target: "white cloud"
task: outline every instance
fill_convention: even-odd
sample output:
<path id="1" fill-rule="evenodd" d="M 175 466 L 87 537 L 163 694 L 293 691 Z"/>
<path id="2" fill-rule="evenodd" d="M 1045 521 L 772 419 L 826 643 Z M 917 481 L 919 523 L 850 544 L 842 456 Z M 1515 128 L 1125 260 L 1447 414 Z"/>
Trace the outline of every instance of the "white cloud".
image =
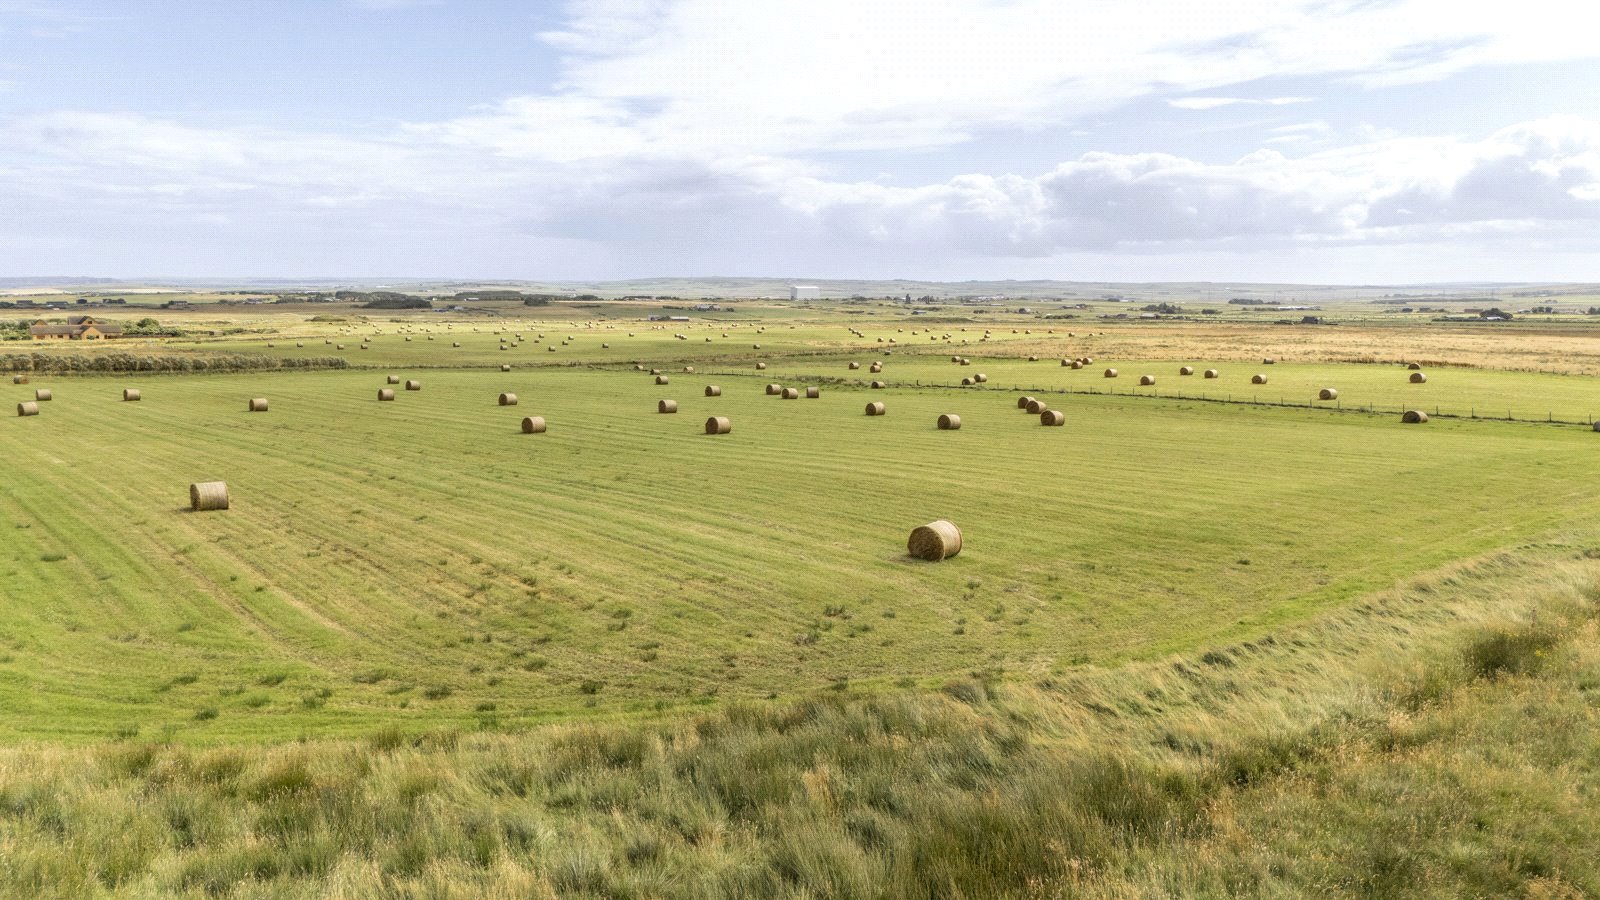
<path id="1" fill-rule="evenodd" d="M 1167 100 L 1168 105 L 1176 108 L 1192 110 L 1204 110 L 1233 105 L 1261 105 L 1276 106 L 1312 102 L 1313 98 L 1303 97 L 1247 98 L 1223 97 L 1187 97 Z"/>

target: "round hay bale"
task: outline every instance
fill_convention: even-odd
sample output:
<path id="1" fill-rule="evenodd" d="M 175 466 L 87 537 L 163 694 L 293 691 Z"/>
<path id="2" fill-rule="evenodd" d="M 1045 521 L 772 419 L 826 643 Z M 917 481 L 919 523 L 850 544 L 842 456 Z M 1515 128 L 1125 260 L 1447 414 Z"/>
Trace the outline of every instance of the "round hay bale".
<path id="1" fill-rule="evenodd" d="M 666 385 L 670 383 L 669 377 L 665 375 L 657 375 L 654 381 L 656 385 Z"/>
<path id="2" fill-rule="evenodd" d="M 35 416 L 39 414 L 39 407 L 36 401 L 26 401 L 17 403 L 17 416 L 22 417 L 31 416 Z"/>
<path id="3" fill-rule="evenodd" d="M 788 400 L 799 399 L 800 395 L 800 390 L 793 388 L 783 388 L 780 393 L 781 399 Z"/>
<path id="4" fill-rule="evenodd" d="M 1140 377 L 1139 384 L 1142 386 L 1151 386 L 1156 383 L 1155 376 L 1146 374 Z"/>
<path id="5" fill-rule="evenodd" d="M 865 410 L 866 416 L 882 416 L 886 414 L 886 407 L 884 403 L 880 401 L 866 403 Z"/>
<path id="6" fill-rule="evenodd" d="M 1419 371 L 1423 368 L 1419 363 L 1413 362 L 1408 364 L 1407 368 L 1412 371 Z"/>
<path id="7" fill-rule="evenodd" d="M 140 389 L 123 389 L 122 394 L 122 398 L 124 402 L 128 402 L 141 401 L 142 397 Z"/>
<path id="8" fill-rule="evenodd" d="M 15 385 L 25 385 L 29 383 L 30 379 L 27 375 L 18 374 L 12 376 L 12 383 Z"/>
<path id="9" fill-rule="evenodd" d="M 204 482 L 190 484 L 190 502 L 192 511 L 204 511 L 227 510 L 230 505 L 228 490 L 226 482 Z"/>
<path id="10" fill-rule="evenodd" d="M 755 369 L 759 371 L 767 369 L 767 364 L 763 362 L 759 362 L 755 364 Z"/>
<path id="11" fill-rule="evenodd" d="M 731 422 L 729 418 L 720 416 L 714 416 L 708 418 L 705 423 L 705 433 L 709 435 L 716 435 L 727 434 L 731 432 Z"/>
<path id="12" fill-rule="evenodd" d="M 556 348 L 553 344 L 547 347 L 548 352 L 556 352 Z"/>
<path id="13" fill-rule="evenodd" d="M 961 421 L 959 415 L 953 414 L 941 414 L 937 421 L 937 426 L 939 430 L 958 430 L 961 426 Z"/>
<path id="14" fill-rule="evenodd" d="M 253 398 L 248 401 L 248 412 L 265 412 L 269 411 L 269 404 L 267 398 Z"/>
<path id="15" fill-rule="evenodd" d="M 716 397 L 721 396 L 721 391 L 720 386 L 714 385 L 706 385 L 704 392 L 705 397 Z"/>
<path id="16" fill-rule="evenodd" d="M 962 360 L 960 356 L 952 356 L 950 361 L 954 364 L 960 364 Z"/>
<path id="17" fill-rule="evenodd" d="M 662 371 L 657 368 L 651 368 L 648 373 L 653 376 L 661 375 Z"/>
<path id="18" fill-rule="evenodd" d="M 610 346 L 609 343 L 602 343 L 602 349 L 609 349 Z"/>
<path id="19" fill-rule="evenodd" d="M 820 388 L 816 387 L 807 387 L 805 394 L 807 399 L 816 399 L 820 398 Z"/>
<path id="20" fill-rule="evenodd" d="M 501 372 L 510 372 L 512 369 L 511 365 L 507 364 L 502 364 L 500 368 Z"/>
<path id="21" fill-rule="evenodd" d="M 498 394 L 498 406 L 512 406 L 518 404 L 517 394 L 506 392 Z"/>
<path id="22" fill-rule="evenodd" d="M 883 368 L 882 363 L 874 362 L 869 367 L 869 373 L 881 373 Z"/>
<path id="23" fill-rule="evenodd" d="M 338 350 L 343 350 L 345 349 L 345 345 L 341 344 L 337 344 L 335 349 Z"/>
<path id="24" fill-rule="evenodd" d="M 1034 398 L 1029 398 L 1029 402 L 1025 408 L 1026 412 L 1031 415 L 1037 415 L 1042 413 L 1048 409 L 1047 404 L 1042 400 Z"/>
<path id="25" fill-rule="evenodd" d="M 1016 405 L 1018 409 L 1026 410 L 1029 403 L 1033 402 L 1035 398 L 1031 396 L 1022 396 L 1018 398 Z"/>
<path id="26" fill-rule="evenodd" d="M 970 359 L 962 358 L 960 362 L 960 366 L 969 366 L 971 363 Z"/>
<path id="27" fill-rule="evenodd" d="M 1108 378 L 1114 378 L 1118 377 L 1118 370 L 1114 368 L 1108 368 L 1104 370 L 1103 377 Z"/>
<path id="28" fill-rule="evenodd" d="M 35 401 L 42 402 L 48 402 L 53 400 L 53 392 L 49 389 L 36 389 L 35 394 Z"/>
<path id="29" fill-rule="evenodd" d="M 756 343 L 752 345 L 753 349 L 757 350 L 761 350 L 761 345 L 758 343 Z"/>
<path id="30" fill-rule="evenodd" d="M 847 366 L 848 370 L 859 370 L 860 366 L 858 362 L 849 362 Z"/>
<path id="31" fill-rule="evenodd" d="M 974 380 L 970 377 L 964 377 L 960 383 L 964 386 L 971 386 L 974 384 Z"/>
<path id="32" fill-rule="evenodd" d="M 886 382 L 875 380 L 870 383 L 870 388 L 875 389 L 885 389 L 887 386 Z"/>
<path id="33" fill-rule="evenodd" d="M 1208 369 L 1203 372 L 1203 377 L 1207 379 L 1214 379 L 1218 378 L 1220 373 L 1215 369 Z"/>
<path id="34" fill-rule="evenodd" d="M 671 414 L 678 412 L 678 403 L 674 400 L 660 400 L 658 403 L 658 413 L 663 414 Z"/>
<path id="35" fill-rule="evenodd" d="M 1064 413 L 1060 411 L 1047 409 L 1040 412 L 1040 421 L 1043 426 L 1064 426 L 1065 418 Z"/>
<path id="36" fill-rule="evenodd" d="M 682 371 L 686 374 L 695 374 L 695 366 L 684 366 Z"/>
<path id="37" fill-rule="evenodd" d="M 1070 365 L 1070 368 L 1076 370 L 1080 370 L 1085 367 L 1085 363 L 1081 360 L 1073 360 Z"/>
<path id="38" fill-rule="evenodd" d="M 1427 423 L 1429 420 L 1428 414 L 1420 410 L 1406 410 L 1402 416 L 1402 422 L 1408 424 L 1416 424 Z"/>
<path id="39" fill-rule="evenodd" d="M 1060 367 L 1070 367 L 1073 361 L 1062 357 L 1060 360 Z"/>
<path id="40" fill-rule="evenodd" d="M 911 532 L 907 545 L 910 555 L 928 561 L 941 561 L 959 554 L 962 548 L 962 539 L 961 532 L 953 523 L 941 519 L 916 528 Z"/>
<path id="41" fill-rule="evenodd" d="M 1192 376 L 1194 373 L 1194 368 L 1191 366 L 1181 366 L 1179 372 L 1180 376 Z"/>
<path id="42" fill-rule="evenodd" d="M 303 342 L 296 342 L 296 348 L 303 348 L 304 346 Z"/>
<path id="43" fill-rule="evenodd" d="M 1318 400 L 1335 400 L 1339 397 L 1337 389 L 1331 388 L 1324 388 L 1319 391 L 1318 396 Z"/>
<path id="44" fill-rule="evenodd" d="M 394 401 L 396 396 L 395 391 L 391 388 L 379 388 L 377 399 L 381 402 Z"/>
<path id="45" fill-rule="evenodd" d="M 399 376 L 395 375 L 388 375 L 386 378 L 386 383 L 392 385 L 399 384 L 401 380 Z"/>
<path id="46" fill-rule="evenodd" d="M 1258 373 L 1252 376 L 1251 383 L 1255 385 L 1263 385 L 1269 382 L 1266 375 Z"/>
<path id="47" fill-rule="evenodd" d="M 1426 373 L 1418 372 L 1413 372 L 1409 377 L 1410 383 L 1417 384 L 1426 383 L 1427 379 Z"/>
<path id="48" fill-rule="evenodd" d="M 1036 355 L 1031 355 L 1027 358 L 1029 362 L 1035 362 L 1039 361 L 1039 357 Z"/>
<path id="49" fill-rule="evenodd" d="M 454 348 L 458 348 L 462 345 L 458 342 L 452 342 L 452 347 Z"/>
<path id="50" fill-rule="evenodd" d="M 529 416 L 523 418 L 521 422 L 521 429 L 522 433 L 527 434 L 546 433 L 546 423 L 544 418 L 540 416 Z"/>
<path id="51" fill-rule="evenodd" d="M 765 388 L 765 393 L 770 396 L 782 394 L 781 393 L 783 389 L 781 384 L 773 383 L 769 383 Z"/>
<path id="52" fill-rule="evenodd" d="M 1593 430 L 1596 432 L 1600 432 L 1600 420 L 1596 420 L 1593 424 Z"/>
<path id="53" fill-rule="evenodd" d="M 407 380 L 404 384 L 404 389 L 407 391 L 422 391 L 422 383 L 418 380 Z"/>
<path id="54" fill-rule="evenodd" d="M 988 380 L 988 376 L 984 373 L 976 373 L 973 377 L 974 382 L 979 383 L 986 383 Z"/>
<path id="55" fill-rule="evenodd" d="M 1276 362 L 1275 358 L 1267 357 L 1262 360 L 1263 365 L 1272 365 Z"/>

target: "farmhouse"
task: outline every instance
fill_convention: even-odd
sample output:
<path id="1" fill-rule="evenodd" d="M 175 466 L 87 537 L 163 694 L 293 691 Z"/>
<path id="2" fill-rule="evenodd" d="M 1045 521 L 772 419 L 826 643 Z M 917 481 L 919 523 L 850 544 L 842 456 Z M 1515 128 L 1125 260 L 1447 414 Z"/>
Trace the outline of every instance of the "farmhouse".
<path id="1" fill-rule="evenodd" d="M 30 337 L 36 341 L 61 340 L 97 340 L 118 338 L 122 336 L 123 330 L 119 323 L 102 320 L 89 316 L 69 316 L 66 325 L 49 324 L 43 320 L 35 321 L 30 327 Z"/>

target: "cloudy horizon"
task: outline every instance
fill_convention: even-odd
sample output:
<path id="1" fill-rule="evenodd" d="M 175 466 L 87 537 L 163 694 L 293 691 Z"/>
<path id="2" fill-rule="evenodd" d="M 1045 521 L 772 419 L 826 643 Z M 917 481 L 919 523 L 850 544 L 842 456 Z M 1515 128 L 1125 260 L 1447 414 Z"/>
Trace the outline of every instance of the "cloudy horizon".
<path id="1" fill-rule="evenodd" d="M 415 0 L 297 0 L 243 9 L 153 0 L 0 0 L 0 276 L 347 277 L 591 280 L 710 275 L 922 280 L 1233 281 L 1324 283 L 1600 281 L 1600 54 L 1570 3 L 1454 4 L 1435 0 L 1239 0 L 1215 4 L 948 0 L 735 4 L 720 0 L 583 0 L 549 5 Z"/>

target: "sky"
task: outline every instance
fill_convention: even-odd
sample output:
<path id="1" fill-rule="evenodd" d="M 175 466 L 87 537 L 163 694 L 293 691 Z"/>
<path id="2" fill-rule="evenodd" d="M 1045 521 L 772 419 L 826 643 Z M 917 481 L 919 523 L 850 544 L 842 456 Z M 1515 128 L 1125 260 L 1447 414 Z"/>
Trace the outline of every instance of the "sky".
<path id="1" fill-rule="evenodd" d="M 476 0 L 0 0 L 0 277 L 313 277 L 598 280 L 661 276 L 1286 282 L 1377 284 L 1453 281 L 1600 281 L 1600 44 L 1585 5 L 1571 0 L 810 0 L 571 0 L 565 3 Z"/>

